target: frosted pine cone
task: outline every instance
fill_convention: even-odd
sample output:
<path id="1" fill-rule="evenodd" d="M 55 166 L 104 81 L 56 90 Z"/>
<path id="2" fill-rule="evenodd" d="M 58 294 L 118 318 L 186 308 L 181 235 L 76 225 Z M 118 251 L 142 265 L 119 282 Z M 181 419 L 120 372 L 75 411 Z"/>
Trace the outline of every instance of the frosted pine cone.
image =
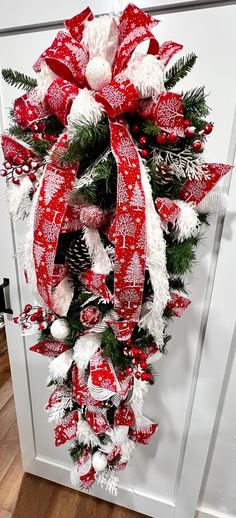
<path id="1" fill-rule="evenodd" d="M 81 233 L 78 238 L 74 239 L 71 243 L 66 254 L 66 264 L 69 269 L 72 273 L 76 275 L 80 275 L 91 267 L 92 263 L 91 258 L 83 237 L 83 234 Z"/>
<path id="2" fill-rule="evenodd" d="M 80 218 L 81 223 L 86 227 L 89 228 L 96 229 L 101 227 L 105 222 L 105 215 L 101 208 L 95 205 L 89 205 L 91 206 L 86 206 L 81 209 Z"/>
<path id="3" fill-rule="evenodd" d="M 155 178 L 158 184 L 159 183 L 161 185 L 165 185 L 171 182 L 173 177 L 173 173 L 172 169 L 170 165 L 163 161 L 156 164 L 155 174 Z"/>

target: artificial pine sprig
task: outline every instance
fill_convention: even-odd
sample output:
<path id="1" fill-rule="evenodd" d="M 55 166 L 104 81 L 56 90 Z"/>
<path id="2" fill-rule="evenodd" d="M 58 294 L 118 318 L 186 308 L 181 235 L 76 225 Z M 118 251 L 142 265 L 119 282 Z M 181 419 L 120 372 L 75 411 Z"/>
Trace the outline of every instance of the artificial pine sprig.
<path id="1" fill-rule="evenodd" d="M 27 91 L 31 90 L 37 86 L 37 80 L 28 76 L 23 73 L 9 69 L 2 69 L 2 76 L 5 81 L 12 86 L 23 89 Z"/>
<path id="2" fill-rule="evenodd" d="M 196 257 L 195 248 L 199 240 L 200 236 L 198 237 L 192 238 L 185 240 L 181 243 L 174 241 L 169 240 L 168 245 L 166 249 L 167 267 L 168 273 L 172 274 L 181 275 L 185 274 L 187 271 L 191 270 L 192 264 Z"/>
<path id="3" fill-rule="evenodd" d="M 197 56 L 193 53 L 191 53 L 184 57 L 182 57 L 166 72 L 165 87 L 168 90 L 172 88 L 176 85 L 178 81 L 184 78 L 191 70 L 195 63 L 197 59 Z"/>
<path id="4" fill-rule="evenodd" d="M 65 154 L 61 158 L 62 161 L 70 163 L 74 162 L 83 158 L 88 154 L 93 158 L 92 150 L 96 149 L 97 154 L 99 156 L 109 142 L 109 125 L 106 119 L 98 122 L 97 124 L 89 122 L 85 119 L 79 123 L 74 123 L 74 136 L 71 140 L 67 150 Z"/>
<path id="5" fill-rule="evenodd" d="M 200 118 L 204 118 L 209 115 L 210 111 L 209 107 L 207 105 L 206 100 L 207 94 L 205 93 L 205 89 L 202 85 L 202 87 L 197 87 L 191 90 L 189 90 L 184 93 L 182 91 L 182 98 L 184 109 L 185 118 L 192 120 L 193 116 Z"/>

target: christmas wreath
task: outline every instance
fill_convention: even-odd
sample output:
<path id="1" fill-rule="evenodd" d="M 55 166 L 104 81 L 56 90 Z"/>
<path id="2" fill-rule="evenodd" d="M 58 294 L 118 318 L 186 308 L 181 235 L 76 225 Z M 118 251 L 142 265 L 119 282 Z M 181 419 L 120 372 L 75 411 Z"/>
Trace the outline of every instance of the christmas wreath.
<path id="1" fill-rule="evenodd" d="M 48 386 L 53 389 L 46 406 L 50 421 L 57 420 L 55 431 L 56 447 L 70 441 L 70 454 L 74 462 L 70 480 L 74 485 L 88 489 L 95 481 L 116 495 L 118 481 L 117 472 L 125 468 L 137 443 L 147 444 L 158 427 L 142 413 L 144 398 L 155 378 L 153 363 L 163 355 L 170 337 L 166 330 L 169 319 L 180 316 L 190 303 L 185 294 L 184 274 L 190 269 L 195 257 L 195 250 L 210 213 L 224 211 L 225 196 L 209 192 L 223 176 L 231 170 L 231 165 L 205 163 L 202 154 L 206 139 L 213 129 L 213 124 L 205 119 L 209 114 L 204 87 L 198 87 L 183 93 L 172 92 L 175 84 L 190 71 L 196 60 L 195 53 L 182 57 L 172 66 L 166 69 L 170 60 L 183 46 L 170 40 L 159 45 L 151 31 L 159 22 L 130 3 L 119 17 L 103 16 L 95 18 L 89 8 L 65 22 L 65 31 L 59 31 L 51 46 L 44 51 L 34 65 L 36 80 L 9 69 L 1 71 L 5 80 L 26 90 L 24 95 L 16 99 L 11 113 L 12 123 L 2 138 L 4 161 L 2 175 L 7 179 L 10 210 L 13 219 L 28 217 L 28 231 L 25 244 L 24 263 L 26 279 L 36 298 L 35 305 L 27 304 L 14 321 L 20 324 L 25 334 L 40 331 L 39 341 L 29 349 L 50 358 Z M 150 41 L 146 56 L 137 52 L 137 45 L 145 40 Z"/>

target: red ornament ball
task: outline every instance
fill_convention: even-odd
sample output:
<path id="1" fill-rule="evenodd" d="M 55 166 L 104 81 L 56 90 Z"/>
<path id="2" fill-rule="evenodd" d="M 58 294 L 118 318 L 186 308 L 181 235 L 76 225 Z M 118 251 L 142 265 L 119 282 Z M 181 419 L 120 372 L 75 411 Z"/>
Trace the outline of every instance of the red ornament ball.
<path id="1" fill-rule="evenodd" d="M 139 356 L 140 352 L 140 349 L 136 347 L 132 347 L 131 352 L 133 357 L 134 356 Z"/>
<path id="2" fill-rule="evenodd" d="M 132 362 L 134 365 L 138 365 L 139 363 L 139 359 L 138 358 L 134 358 L 133 357 Z"/>
<path id="3" fill-rule="evenodd" d="M 161 145 L 165 144 L 166 140 L 167 140 L 167 136 L 166 133 L 160 133 L 156 135 L 156 140 L 159 145 Z"/>
<path id="4" fill-rule="evenodd" d="M 41 140 L 41 136 L 40 133 L 33 133 L 33 136 L 34 140 Z"/>
<path id="5" fill-rule="evenodd" d="M 171 134 L 170 132 L 167 138 L 169 143 L 174 144 L 178 141 L 178 137 L 175 132 L 171 132 Z"/>
<path id="6" fill-rule="evenodd" d="M 14 177 L 12 178 L 12 182 L 16 185 L 20 185 L 20 180 Z"/>
<path id="7" fill-rule="evenodd" d="M 145 361 L 141 361 L 140 363 L 140 367 L 144 370 L 146 370 L 148 366 L 147 362 Z"/>
<path id="8" fill-rule="evenodd" d="M 105 222 L 105 215 L 101 208 L 95 205 L 91 205 L 89 206 L 85 206 L 81 209 L 80 218 L 82 224 L 86 227 L 96 229 L 96 228 L 100 228 Z"/>
<path id="9" fill-rule="evenodd" d="M 185 130 L 185 134 L 187 138 L 192 138 L 195 134 L 196 128 L 193 126 L 188 126 Z"/>
<path id="10" fill-rule="evenodd" d="M 190 126 L 190 120 L 188 119 L 184 119 L 183 124 L 185 129 L 186 128 Z"/>
<path id="11" fill-rule="evenodd" d="M 36 180 L 36 175 L 34 173 L 30 173 L 29 176 L 30 181 L 33 182 Z"/>
<path id="12" fill-rule="evenodd" d="M 147 358 L 147 354 L 142 352 L 141 354 L 140 352 L 140 356 L 139 356 L 141 361 L 145 361 Z"/>
<path id="13" fill-rule="evenodd" d="M 203 144 L 201 140 L 195 140 L 192 145 L 192 147 L 195 152 L 199 152 L 203 150 Z"/>
<path id="14" fill-rule="evenodd" d="M 27 312 L 31 311 L 32 307 L 32 305 L 30 304 L 26 304 L 24 308 L 24 312 L 29 313 Z"/>
<path id="15" fill-rule="evenodd" d="M 125 371 L 127 375 L 128 375 L 132 374 L 133 370 L 131 366 L 127 366 L 129 367 L 126 367 Z"/>
<path id="16" fill-rule="evenodd" d="M 148 159 L 149 153 L 148 149 L 143 149 L 140 151 L 140 155 L 143 156 L 141 157 L 146 159 L 147 157 Z"/>
<path id="17" fill-rule="evenodd" d="M 209 123 L 205 124 L 205 125 L 203 129 L 205 134 L 207 135 L 211 133 L 213 129 L 213 124 Z"/>
<path id="18" fill-rule="evenodd" d="M 147 145 L 147 137 L 145 135 L 141 135 L 139 138 L 139 142 L 140 146 L 144 147 L 145 146 Z"/>
<path id="19" fill-rule="evenodd" d="M 135 135 L 136 134 L 140 132 L 140 126 L 136 123 L 134 123 L 132 127 L 132 131 Z"/>
<path id="20" fill-rule="evenodd" d="M 90 328 L 94 327 L 95 325 L 101 321 L 101 314 L 99 310 L 96 306 L 90 305 L 83 309 L 80 313 L 80 320 L 85 327 Z"/>

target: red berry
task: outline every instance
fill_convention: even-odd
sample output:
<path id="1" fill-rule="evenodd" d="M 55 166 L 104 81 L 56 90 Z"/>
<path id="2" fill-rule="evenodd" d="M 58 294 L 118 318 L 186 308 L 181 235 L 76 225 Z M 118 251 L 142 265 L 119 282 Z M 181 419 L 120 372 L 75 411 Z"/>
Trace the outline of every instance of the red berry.
<path id="1" fill-rule="evenodd" d="M 132 374 L 133 370 L 131 366 L 127 366 L 129 367 L 126 367 L 125 371 L 127 375 Z"/>
<path id="2" fill-rule="evenodd" d="M 31 130 L 35 132 L 37 132 L 39 129 L 39 125 L 35 122 L 36 123 L 32 123 L 31 126 Z"/>
<path id="3" fill-rule="evenodd" d="M 138 370 L 135 374 L 136 379 L 140 379 L 141 378 L 141 374 Z"/>
<path id="4" fill-rule="evenodd" d="M 175 132 L 172 132 L 171 134 L 170 132 L 167 138 L 169 143 L 174 144 L 178 141 L 178 137 Z"/>
<path id="5" fill-rule="evenodd" d="M 147 146 L 147 137 L 144 135 L 143 135 L 139 137 L 139 143 L 143 148 L 146 144 Z"/>
<path id="6" fill-rule="evenodd" d="M 0 171 L 2 177 L 6 177 L 8 173 L 8 172 L 3 169 L 3 170 Z"/>
<path id="7" fill-rule="evenodd" d="M 132 362 L 134 365 L 138 365 L 139 363 L 139 359 L 138 358 L 134 358 L 133 357 Z"/>
<path id="8" fill-rule="evenodd" d="M 34 140 L 41 140 L 41 136 L 40 133 L 33 133 L 33 136 Z"/>
<path id="9" fill-rule="evenodd" d="M 19 316 L 15 316 L 17 317 L 13 317 L 13 321 L 15 324 L 19 324 L 20 321 Z"/>
<path id="10" fill-rule="evenodd" d="M 140 359 L 141 361 L 145 361 L 147 358 L 147 354 L 142 352 L 140 355 Z"/>
<path id="11" fill-rule="evenodd" d="M 15 168 L 15 172 L 17 175 L 21 175 L 23 172 L 22 168 L 21 167 L 17 167 Z"/>
<path id="12" fill-rule="evenodd" d="M 15 179 L 13 176 L 12 181 L 15 185 L 19 185 L 20 184 L 20 180 L 16 178 Z"/>
<path id="13" fill-rule="evenodd" d="M 34 161 L 33 160 L 30 164 L 30 168 L 33 170 L 37 170 L 39 167 L 39 166 L 38 162 Z"/>
<path id="14" fill-rule="evenodd" d="M 26 304 L 24 308 L 24 310 L 27 314 L 32 308 L 32 305 L 30 304 Z"/>
<path id="15" fill-rule="evenodd" d="M 142 149 L 140 152 L 140 153 L 143 159 L 144 158 L 148 158 L 149 154 L 149 151 L 146 149 Z"/>
<path id="16" fill-rule="evenodd" d="M 192 147 L 195 152 L 199 152 L 202 151 L 203 147 L 203 144 L 201 140 L 195 140 L 192 145 Z"/>
<path id="17" fill-rule="evenodd" d="M 135 135 L 136 134 L 140 132 L 140 126 L 136 123 L 134 123 L 132 127 L 132 131 Z"/>
<path id="18" fill-rule="evenodd" d="M 43 121 L 39 121 L 38 124 L 38 130 L 40 131 L 44 131 L 46 126 L 44 122 Z"/>
<path id="19" fill-rule="evenodd" d="M 44 133 L 43 132 L 42 137 L 43 139 L 47 141 L 51 138 L 50 137 L 48 134 Z"/>
<path id="20" fill-rule="evenodd" d="M 136 347 L 132 347 L 131 350 L 133 356 L 139 356 L 140 352 L 140 349 Z"/>
<path id="21" fill-rule="evenodd" d="M 141 374 L 141 378 L 143 381 L 147 381 L 147 374 L 149 373 L 143 372 Z"/>
<path id="22" fill-rule="evenodd" d="M 28 173 L 30 169 L 28 165 L 24 164 L 26 165 L 23 165 L 22 170 L 26 173 Z"/>
<path id="23" fill-rule="evenodd" d="M 44 322 L 40 322 L 38 327 L 39 327 L 40 330 L 45 330 L 47 328 L 47 324 Z"/>
<path id="24" fill-rule="evenodd" d="M 30 181 L 33 182 L 36 180 L 36 175 L 34 173 L 30 173 L 29 176 Z"/>
<path id="25" fill-rule="evenodd" d="M 9 161 L 5 161 L 3 164 L 4 168 L 7 169 L 11 169 L 12 167 L 11 163 Z"/>
<path id="26" fill-rule="evenodd" d="M 185 134 L 187 138 L 192 138 L 194 136 L 196 129 L 194 126 L 188 126 L 185 130 Z"/>
<path id="27" fill-rule="evenodd" d="M 161 133 L 156 135 L 156 139 L 157 143 L 161 145 L 165 144 L 167 137 L 166 133 Z"/>
<path id="28" fill-rule="evenodd" d="M 209 123 L 207 123 L 207 125 L 206 123 L 204 127 L 203 130 L 204 128 L 204 133 L 207 135 L 211 133 L 213 129 L 213 124 Z"/>
<path id="29" fill-rule="evenodd" d="M 146 370 L 148 366 L 146 361 L 141 361 L 140 363 L 140 367 L 144 370 Z"/>
<path id="30" fill-rule="evenodd" d="M 146 381 L 151 381 L 152 379 L 152 374 L 149 372 L 144 373 L 146 374 Z"/>
<path id="31" fill-rule="evenodd" d="M 186 128 L 190 126 L 190 120 L 188 119 L 184 119 L 183 124 L 185 129 Z"/>
<path id="32" fill-rule="evenodd" d="M 35 313 L 30 316 L 30 320 L 31 322 L 35 322 L 37 320 L 37 316 Z"/>
<path id="33" fill-rule="evenodd" d="M 54 135 L 50 135 L 48 140 L 51 142 L 53 142 L 53 143 L 57 141 L 57 137 Z"/>

